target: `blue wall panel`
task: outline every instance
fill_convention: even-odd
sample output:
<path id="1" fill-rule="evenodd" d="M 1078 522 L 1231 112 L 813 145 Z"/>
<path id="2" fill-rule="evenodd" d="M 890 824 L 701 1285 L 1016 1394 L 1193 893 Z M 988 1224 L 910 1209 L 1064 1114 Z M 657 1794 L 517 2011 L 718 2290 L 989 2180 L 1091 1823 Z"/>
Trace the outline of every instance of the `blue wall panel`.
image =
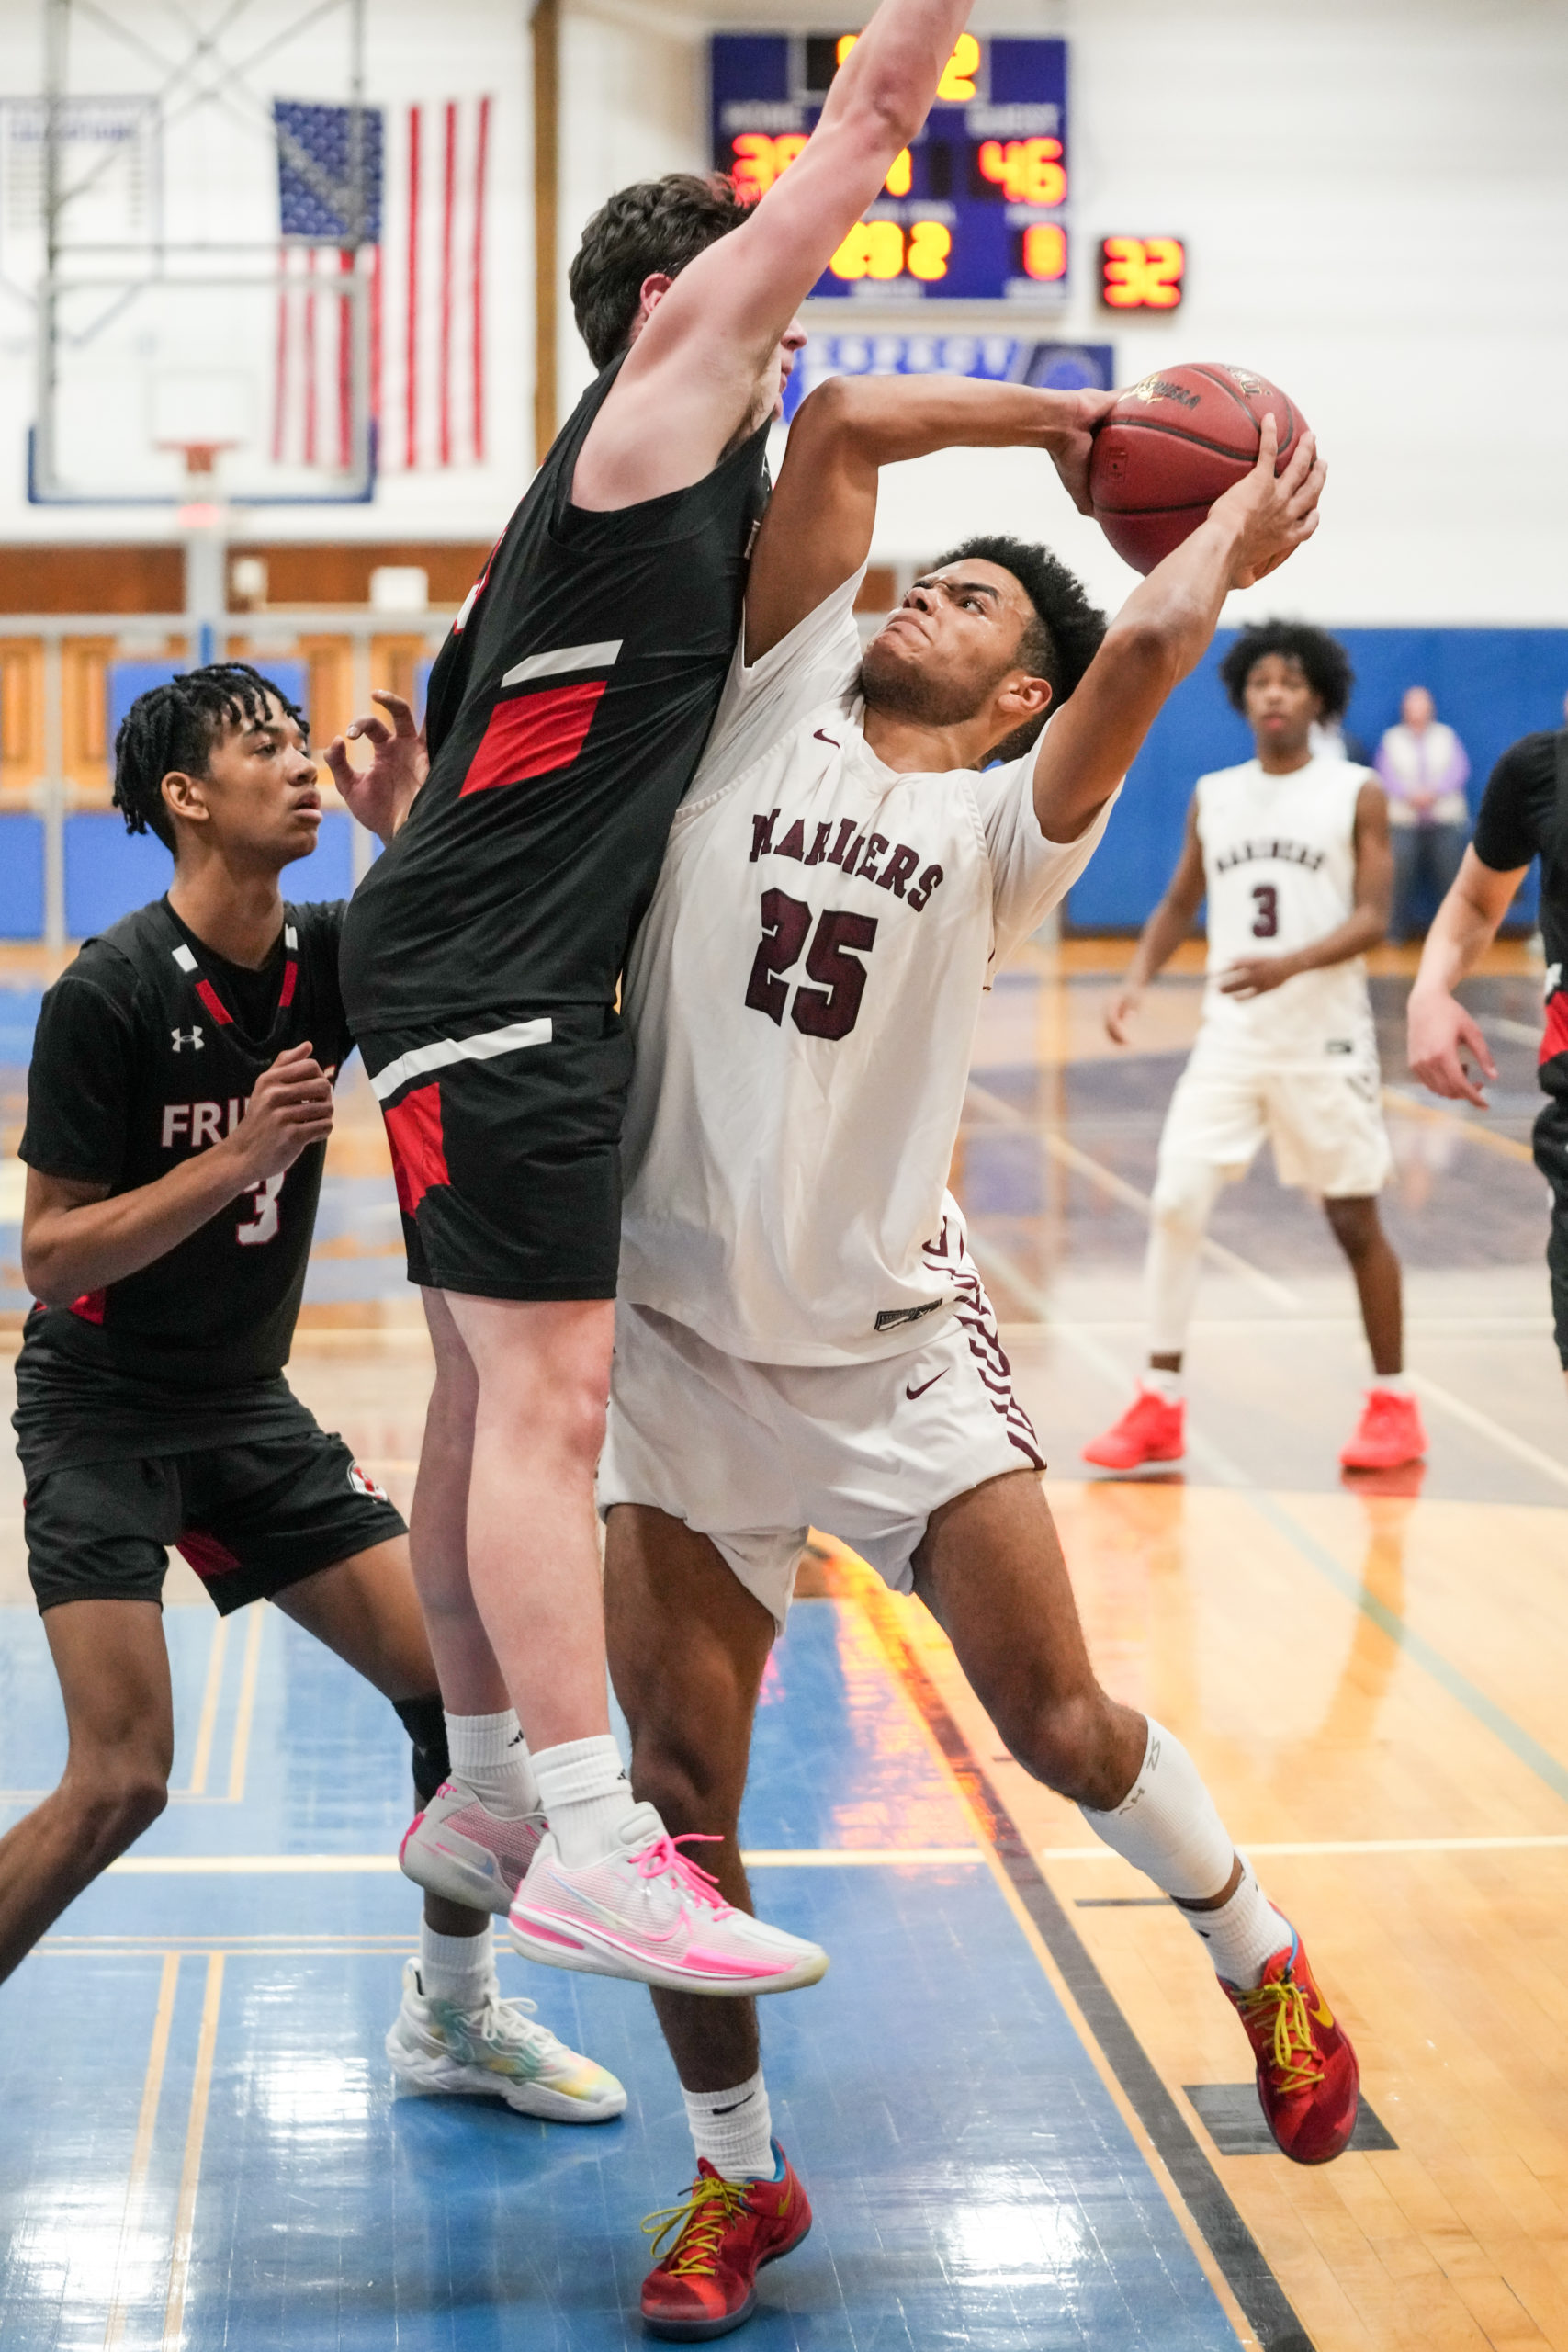
<path id="1" fill-rule="evenodd" d="M 0 938 L 28 940 L 41 937 L 44 925 L 43 883 L 44 866 L 44 830 L 41 819 L 29 813 L 8 812 L 0 817 Z"/>
<path id="2" fill-rule="evenodd" d="M 316 850 L 310 857 L 285 870 L 280 879 L 284 897 L 298 902 L 351 897 L 354 887 L 352 865 L 355 821 L 343 810 L 330 810 L 323 815 Z"/>
<path id="3" fill-rule="evenodd" d="M 1358 674 L 1348 725 L 1370 752 L 1397 716 L 1404 690 L 1416 683 L 1430 687 L 1442 718 L 1456 728 L 1471 756 L 1472 809 L 1495 759 L 1518 735 L 1562 725 L 1568 674 L 1568 629 L 1433 628 L 1339 629 Z M 1250 732 L 1229 707 L 1215 672 L 1235 632 L 1224 631 L 1194 674 L 1177 690 L 1159 717 L 1132 773 L 1103 845 L 1067 902 L 1069 921 L 1078 930 L 1135 928 L 1143 922 L 1162 892 L 1179 850 L 1188 800 L 1199 775 L 1245 760 L 1251 752 Z M 1536 883 L 1532 873 L 1515 908 L 1516 918 L 1534 915 Z"/>
<path id="4" fill-rule="evenodd" d="M 66 927 L 69 937 L 77 941 L 101 932 L 120 917 L 163 894 L 172 878 L 173 864 L 170 853 L 152 834 L 129 835 L 118 812 L 76 812 L 64 822 Z"/>

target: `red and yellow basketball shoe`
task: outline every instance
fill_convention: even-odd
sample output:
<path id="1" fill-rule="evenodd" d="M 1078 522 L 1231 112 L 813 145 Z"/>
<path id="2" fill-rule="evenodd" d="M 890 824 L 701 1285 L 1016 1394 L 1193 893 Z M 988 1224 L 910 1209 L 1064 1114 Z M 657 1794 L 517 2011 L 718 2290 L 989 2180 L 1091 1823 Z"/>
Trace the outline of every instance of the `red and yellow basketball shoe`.
<path id="1" fill-rule="evenodd" d="M 642 2227 L 654 2240 L 654 2252 L 673 2233 L 673 2244 L 644 2280 L 639 2309 L 649 2335 L 682 2341 L 714 2339 L 741 2325 L 756 2308 L 756 2272 L 797 2246 L 811 2228 L 811 2209 L 802 2186 L 775 2142 L 773 2145 L 781 2168 L 778 2178 L 736 2183 L 723 2178 L 705 2158 L 686 2199 L 677 2206 L 649 2216 Z"/>
<path id="2" fill-rule="evenodd" d="M 1140 1387 L 1133 1403 L 1111 1428 L 1084 1446 L 1081 1457 L 1090 1464 L 1114 1470 L 1129 1470 L 1147 1464 L 1180 1461 L 1185 1450 L 1183 1401 L 1168 1401 L 1155 1390 Z"/>
<path id="3" fill-rule="evenodd" d="M 1343 1468 L 1389 1470 L 1423 1459 L 1427 1450 L 1427 1439 L 1415 1396 L 1393 1393 L 1373 1386 L 1367 1391 L 1359 1424 L 1339 1457 Z"/>
<path id="4" fill-rule="evenodd" d="M 1260 2104 L 1277 2145 L 1289 2158 L 1304 2165 L 1325 2164 L 1342 2153 L 1352 2135 L 1359 2110 L 1359 2067 L 1353 2047 L 1317 1987 L 1299 1938 L 1292 1929 L 1292 1944 L 1269 1959 L 1260 1985 L 1246 1992 L 1220 1980 L 1241 2018 L 1257 2057 L 1257 2079 Z"/>

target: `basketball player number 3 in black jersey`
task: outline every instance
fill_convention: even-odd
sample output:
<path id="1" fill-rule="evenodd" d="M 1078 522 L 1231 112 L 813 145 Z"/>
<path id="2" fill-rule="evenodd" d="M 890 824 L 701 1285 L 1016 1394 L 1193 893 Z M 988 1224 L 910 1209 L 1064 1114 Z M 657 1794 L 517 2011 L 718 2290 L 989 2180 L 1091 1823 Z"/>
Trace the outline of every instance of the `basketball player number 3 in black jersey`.
<path id="1" fill-rule="evenodd" d="M 164 1808 L 175 1736 L 160 1602 L 169 1544 L 182 1551 L 222 1615 L 265 1596 L 342 1657 L 393 1702 L 414 1743 L 415 1787 L 428 1799 L 448 1781 L 445 1723 L 398 1512 L 339 1437 L 322 1431 L 283 1379 L 304 1283 L 338 1069 L 350 1046 L 336 973 L 342 904 L 285 905 L 278 875 L 315 848 L 321 804 L 299 713 L 254 670 L 226 665 L 190 673 L 138 698 L 117 743 L 116 797 L 132 831 L 152 830 L 175 854 L 171 891 L 89 942 L 44 1000 L 28 1080 L 23 1269 L 39 1300 L 27 1322 L 16 1376 L 29 1568 L 65 1704 L 70 1758 L 61 1787 L 0 1840 L 0 1978 L 9 1973 L 52 1920 Z M 399 2075 L 422 2089 L 482 2091 L 534 2114 L 592 2121 L 625 2107 L 620 2086 L 494 1994 L 489 1898 L 471 1888 L 463 1905 L 427 1895 L 423 1943 L 386 2047 Z"/>
<path id="2" fill-rule="evenodd" d="M 441 652 L 431 681 L 425 752 L 403 707 L 372 729 L 388 792 L 411 812 L 351 905 L 344 942 L 344 998 L 391 1138 L 412 1279 L 423 1286 L 438 1366 L 420 1476 L 415 1573 L 436 1642 L 448 1716 L 491 1711 L 503 1687 L 528 1736 L 550 1828 L 511 1911 L 518 1948 L 565 1967 L 715 1994 L 754 1994 L 815 1981 L 826 1956 L 728 1907 L 635 1797 L 610 1732 L 592 1480 L 604 1428 L 619 1242 L 621 1120 L 629 1059 L 615 1001 L 629 939 L 649 902 L 671 818 L 694 773 L 737 644 L 747 554 L 763 504 L 765 436 L 802 332 L 793 315 L 923 122 L 968 11 L 968 0 L 886 0 L 842 62 L 806 148 L 750 210 L 727 182 L 681 176 L 621 191 L 590 224 L 571 273 L 576 315 L 601 373 L 556 441 Z M 414 1829 L 402 1859 L 421 1884 L 445 1885 L 446 1838 Z"/>

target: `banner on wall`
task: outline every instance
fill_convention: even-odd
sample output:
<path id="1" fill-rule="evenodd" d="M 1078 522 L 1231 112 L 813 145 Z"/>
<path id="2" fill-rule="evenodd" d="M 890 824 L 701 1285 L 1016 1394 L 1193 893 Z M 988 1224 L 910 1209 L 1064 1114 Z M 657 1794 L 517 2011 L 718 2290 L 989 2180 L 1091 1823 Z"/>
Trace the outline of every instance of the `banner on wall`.
<path id="1" fill-rule="evenodd" d="M 1085 344 L 985 333 L 858 334 L 810 334 L 784 390 L 784 419 L 791 420 L 804 397 L 818 384 L 834 376 L 946 374 L 994 381 L 1016 382 L 1055 390 L 1111 390 L 1115 382 L 1113 347 L 1108 344 Z"/>
<path id="2" fill-rule="evenodd" d="M 333 283 L 364 266 L 370 270 L 370 401 L 382 471 L 421 471 L 479 465 L 486 457 L 486 291 L 487 187 L 492 99 L 487 96 L 417 104 L 401 110 L 359 109 L 356 149 L 354 109 L 291 101 L 274 102 L 284 285 L 278 297 L 272 431 L 275 458 L 332 459 L 333 437 L 347 440 L 350 307 L 334 294 Z"/>

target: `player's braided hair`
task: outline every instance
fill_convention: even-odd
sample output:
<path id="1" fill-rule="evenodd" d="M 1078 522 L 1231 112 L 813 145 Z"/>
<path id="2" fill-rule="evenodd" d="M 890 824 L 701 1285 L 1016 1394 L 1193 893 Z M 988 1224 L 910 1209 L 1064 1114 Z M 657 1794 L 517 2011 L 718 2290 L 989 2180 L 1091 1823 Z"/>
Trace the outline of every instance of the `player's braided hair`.
<path id="1" fill-rule="evenodd" d="M 674 277 L 705 249 L 741 223 L 750 210 L 727 175 L 678 173 L 625 187 L 612 196 L 588 221 L 570 269 L 569 285 L 576 322 L 596 368 L 603 368 L 627 345 L 637 313 L 644 281 L 654 273 Z"/>
<path id="2" fill-rule="evenodd" d="M 171 852 L 176 847 L 174 823 L 161 788 L 168 774 L 204 775 L 213 747 L 222 729 L 265 721 L 274 703 L 308 732 L 306 718 L 276 684 L 245 662 L 224 662 L 196 668 L 142 693 L 132 704 L 116 736 L 113 805 L 121 810 L 128 832 L 138 835 L 151 830 Z"/>
<path id="3" fill-rule="evenodd" d="M 1302 623 L 1272 619 L 1245 626 L 1219 664 L 1219 674 L 1233 707 L 1244 713 L 1246 683 L 1257 662 L 1271 654 L 1296 662 L 1322 706 L 1323 716 L 1330 720 L 1341 717 L 1347 709 L 1354 684 L 1353 668 L 1343 646 L 1325 630 Z"/>
<path id="4" fill-rule="evenodd" d="M 1049 549 L 1001 535 L 974 537 L 940 558 L 936 570 L 964 560 L 988 561 L 1011 572 L 1030 598 L 1034 616 L 1022 634 L 1017 652 L 1018 662 L 1051 684 L 1053 699 L 1044 712 L 1026 722 L 992 751 L 992 759 L 1019 759 L 1035 743 L 1052 712 L 1069 697 L 1082 679 L 1106 634 L 1106 615 L 1090 603 L 1080 582 Z"/>

